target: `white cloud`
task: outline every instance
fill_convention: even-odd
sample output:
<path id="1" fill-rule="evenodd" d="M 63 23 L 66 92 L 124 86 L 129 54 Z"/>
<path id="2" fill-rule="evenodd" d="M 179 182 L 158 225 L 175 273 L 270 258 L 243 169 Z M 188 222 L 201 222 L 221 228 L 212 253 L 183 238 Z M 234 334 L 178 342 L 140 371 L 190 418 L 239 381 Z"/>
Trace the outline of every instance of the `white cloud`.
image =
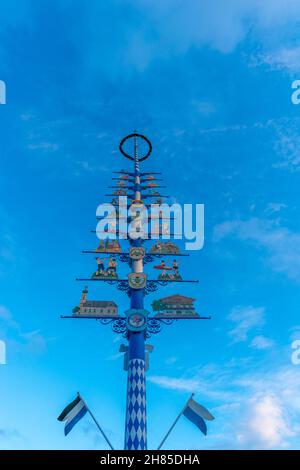
<path id="1" fill-rule="evenodd" d="M 23 121 L 27 121 L 31 120 L 34 116 L 33 114 L 29 113 L 24 113 L 20 115 L 20 119 Z"/>
<path id="2" fill-rule="evenodd" d="M 91 67 L 118 76 L 121 68 L 128 70 L 132 69 L 142 72 L 153 62 L 160 59 L 166 59 L 186 54 L 190 49 L 207 46 L 226 54 L 231 52 L 246 38 L 249 33 L 268 48 L 277 41 L 271 33 L 284 29 L 286 36 L 291 35 L 290 25 L 295 23 L 300 14 L 300 5 L 298 0 L 226 0 L 212 0 L 208 2 L 203 2 L 192 0 L 141 0 L 137 1 L 132 0 L 126 2 L 126 7 L 128 19 L 125 23 L 122 15 L 122 7 L 113 9 L 100 2 L 95 2 L 90 5 L 88 11 L 88 17 L 86 22 L 88 31 L 82 38 L 91 41 L 96 44 L 105 44 L 106 51 L 113 47 L 114 54 L 106 55 L 104 51 L 105 60 L 99 61 L 99 52 L 97 48 L 87 47 L 88 52 L 85 57 Z M 108 17 L 115 26 L 114 30 L 107 27 Z M 123 4 L 123 0 L 119 0 L 119 4 Z M 115 36 L 115 28 L 119 34 Z"/>
<path id="3" fill-rule="evenodd" d="M 195 379 L 181 378 L 173 378 L 166 376 L 149 376 L 148 381 L 157 385 L 163 388 L 166 388 L 171 390 L 175 390 L 191 392 L 195 391 L 199 386 L 199 381 Z"/>
<path id="4" fill-rule="evenodd" d="M 168 357 L 165 361 L 165 362 L 167 365 L 171 365 L 175 364 L 178 360 L 178 357 L 175 356 L 172 356 Z"/>
<path id="5" fill-rule="evenodd" d="M 264 449 L 281 448 L 287 446 L 286 440 L 288 436 L 293 436 L 286 414 L 285 407 L 276 396 L 269 394 L 263 395 L 256 395 L 248 402 L 248 411 L 246 415 L 245 420 L 241 427 L 237 433 L 237 439 L 242 446 L 254 449 Z"/>
<path id="6" fill-rule="evenodd" d="M 285 127 L 279 126 L 275 126 L 277 136 L 276 140 L 274 144 L 274 148 L 281 159 L 272 166 L 275 168 L 285 168 L 293 172 L 298 172 L 300 169 L 300 138 L 299 133 L 297 127 L 299 123 L 298 119 L 293 122 L 294 123 L 288 122 Z"/>
<path id="7" fill-rule="evenodd" d="M 229 331 L 229 335 L 231 336 L 234 342 L 242 342 L 248 340 L 248 334 L 251 330 L 259 328 L 263 326 L 264 322 L 265 309 L 262 307 L 255 308 L 251 306 L 240 306 L 234 308 L 228 317 L 230 321 L 235 324 L 234 328 Z"/>
<path id="8" fill-rule="evenodd" d="M 14 237 L 10 228 L 9 229 L 10 221 L 6 214 L 2 213 L 1 208 L 0 209 L 0 275 L 7 274 L 7 270 L 11 269 L 12 265 L 15 260 L 16 243 Z"/>
<path id="9" fill-rule="evenodd" d="M 282 48 L 276 51 L 260 54 L 256 56 L 252 57 L 250 64 L 252 66 L 269 65 L 272 69 L 279 70 L 285 70 L 293 74 L 300 72 L 300 48 L 298 45 L 297 47 L 287 48 Z"/>
<path id="10" fill-rule="evenodd" d="M 19 327 L 18 323 L 14 321 L 13 317 L 9 309 L 3 305 L 0 305 L 0 324 L 3 332 L 4 331 L 8 331 L 6 330 L 10 328 L 14 329 L 18 329 Z"/>
<path id="11" fill-rule="evenodd" d="M 22 438 L 22 437 L 18 430 L 9 428 L 7 429 L 2 429 L 4 428 L 0 429 L 0 436 L 1 440 L 9 440 L 15 438 Z"/>
<path id="12" fill-rule="evenodd" d="M 293 280 L 300 282 L 300 232 L 293 232 L 286 228 L 278 226 L 277 222 L 254 218 L 245 221 L 237 220 L 227 221 L 216 226 L 214 230 L 214 240 L 217 242 L 226 237 L 235 237 L 243 241 L 247 241 L 255 243 L 259 246 L 264 247 L 267 251 L 267 261 L 274 271 L 283 273 Z"/>
<path id="13" fill-rule="evenodd" d="M 292 343 L 295 340 L 299 340 L 300 338 L 300 325 L 297 325 L 293 327 L 290 330 L 291 334 L 290 335 L 290 339 Z"/>
<path id="14" fill-rule="evenodd" d="M 291 366 L 282 366 L 269 362 L 258 363 L 256 359 L 241 368 L 242 358 L 237 361 L 233 360 L 219 365 L 201 366 L 190 371 L 189 376 L 184 378 L 161 376 L 150 377 L 149 381 L 163 388 L 184 393 L 193 391 L 197 393 L 195 398 L 211 409 L 215 417 L 215 425 L 219 434 L 213 437 L 212 448 L 243 449 L 279 449 L 298 446 L 293 439 L 299 429 L 300 409 L 300 367 Z M 213 425 L 210 433 L 214 432 Z"/>
<path id="15" fill-rule="evenodd" d="M 93 172 L 94 170 L 94 169 L 90 164 L 88 161 L 80 160 L 75 163 L 82 169 L 88 172 Z"/>
<path id="16" fill-rule="evenodd" d="M 107 357 L 106 360 L 109 361 L 115 361 L 122 357 L 123 357 L 123 353 L 119 352 L 116 353 Z"/>
<path id="17" fill-rule="evenodd" d="M 120 342 L 122 340 L 122 336 L 121 335 L 117 335 L 113 337 L 112 343 L 114 344 Z"/>
<path id="18" fill-rule="evenodd" d="M 0 305 L 0 319 L 3 320 L 8 321 L 10 322 L 12 318 L 10 311 L 4 306 L 2 305 Z"/>
<path id="19" fill-rule="evenodd" d="M 40 330 L 38 330 L 27 332 L 23 332 L 21 326 L 18 322 L 14 320 L 13 316 L 8 308 L 0 304 L 0 331 L 1 339 L 5 341 L 7 345 L 7 352 L 11 351 L 18 352 L 27 352 L 31 353 L 36 354 L 44 353 L 47 347 L 47 341 L 45 337 L 41 334 Z"/>
<path id="20" fill-rule="evenodd" d="M 45 352 L 47 348 L 47 342 L 44 336 L 42 335 L 40 330 L 37 330 L 26 333 L 20 333 L 20 337 L 24 339 L 28 352 L 40 354 Z"/>
<path id="21" fill-rule="evenodd" d="M 207 397 L 213 400 L 223 403 L 224 401 L 231 402 L 235 399 L 235 394 L 230 391 L 225 391 L 223 386 L 224 382 L 226 383 L 230 375 L 230 370 L 223 369 L 222 371 L 216 366 L 211 366 L 197 367 L 196 370 L 190 371 L 190 376 L 185 375 L 178 377 L 149 375 L 147 379 L 150 382 L 162 388 L 180 392 L 198 393 L 200 396 Z"/>
<path id="22" fill-rule="evenodd" d="M 260 368 L 255 372 L 242 375 L 239 379 L 236 379 L 235 384 L 250 391 L 254 396 L 258 394 L 272 394 L 278 396 L 279 398 L 285 406 L 287 410 L 292 410 L 295 412 L 300 413 L 300 396 L 299 392 L 300 388 L 300 367 L 292 365 L 286 366 L 275 366 L 271 369 L 266 368 Z"/>
<path id="23" fill-rule="evenodd" d="M 192 103 L 193 108 L 200 114 L 204 116 L 209 116 L 215 113 L 216 111 L 216 107 L 214 103 L 209 102 L 205 101 L 193 100 Z"/>
<path id="24" fill-rule="evenodd" d="M 198 2 L 191 0 L 154 0 L 144 0 L 139 2 L 143 9 L 154 21 L 153 26 L 160 35 L 160 41 L 167 41 L 173 50 L 186 50 L 189 46 L 196 45 L 209 44 L 222 52 L 228 52 L 234 49 L 244 38 L 251 29 L 255 29 L 260 32 L 267 32 L 270 28 L 286 26 L 290 22 L 294 22 L 296 17 L 300 14 L 300 6 L 297 0 L 250 0 L 232 0 L 225 2 L 221 0 L 212 0 L 208 3 Z"/>
<path id="25" fill-rule="evenodd" d="M 274 345 L 274 341 L 269 338 L 268 338 L 264 336 L 260 335 L 254 337 L 250 344 L 251 347 L 255 349 L 262 350 L 270 349 Z"/>
<path id="26" fill-rule="evenodd" d="M 281 211 L 283 209 L 287 208 L 287 205 L 283 203 L 270 203 L 267 205 L 266 212 L 273 214 L 271 213 L 276 213 Z"/>
<path id="27" fill-rule="evenodd" d="M 33 144 L 29 144 L 28 147 L 31 150 L 40 150 L 45 152 L 50 151 L 54 152 L 58 150 L 59 147 L 58 144 L 50 142 L 39 142 L 41 143 Z"/>

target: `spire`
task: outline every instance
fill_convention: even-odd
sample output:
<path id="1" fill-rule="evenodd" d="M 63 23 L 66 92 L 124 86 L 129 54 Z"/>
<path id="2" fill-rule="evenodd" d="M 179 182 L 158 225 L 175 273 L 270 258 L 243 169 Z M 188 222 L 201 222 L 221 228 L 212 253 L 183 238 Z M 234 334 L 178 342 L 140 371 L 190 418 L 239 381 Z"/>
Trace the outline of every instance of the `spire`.
<path id="1" fill-rule="evenodd" d="M 138 135 L 136 130 L 134 130 L 134 153 L 135 171 L 136 173 L 139 172 L 139 168 L 138 151 Z"/>
<path id="2" fill-rule="evenodd" d="M 87 300 L 88 288 L 86 285 L 84 289 L 83 289 L 80 301 L 80 306 L 82 306 Z"/>

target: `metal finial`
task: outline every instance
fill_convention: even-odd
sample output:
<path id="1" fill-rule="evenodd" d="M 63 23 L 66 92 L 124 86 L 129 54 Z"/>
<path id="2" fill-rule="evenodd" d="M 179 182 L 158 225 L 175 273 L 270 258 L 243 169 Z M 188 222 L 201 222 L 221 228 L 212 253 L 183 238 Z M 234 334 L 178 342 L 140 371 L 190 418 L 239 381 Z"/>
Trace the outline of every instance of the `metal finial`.
<path id="1" fill-rule="evenodd" d="M 135 130 L 134 133 L 134 158 L 137 163 L 138 161 L 138 135 Z"/>

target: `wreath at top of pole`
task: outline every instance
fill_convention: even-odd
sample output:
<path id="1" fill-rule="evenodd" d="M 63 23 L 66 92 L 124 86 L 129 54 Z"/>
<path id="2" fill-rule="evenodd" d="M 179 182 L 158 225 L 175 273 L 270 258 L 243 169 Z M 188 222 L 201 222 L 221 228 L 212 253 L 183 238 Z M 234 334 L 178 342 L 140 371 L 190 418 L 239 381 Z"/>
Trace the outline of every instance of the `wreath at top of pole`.
<path id="1" fill-rule="evenodd" d="M 152 145 L 149 139 L 143 135 L 141 134 L 136 133 L 132 133 L 123 138 L 121 142 L 120 141 L 119 149 L 122 154 L 127 158 L 131 160 L 135 161 L 135 157 L 130 155 L 125 151 L 123 147 L 126 141 L 134 137 L 135 141 L 135 145 L 137 145 L 137 143 L 136 139 L 138 139 L 139 138 L 143 140 L 147 143 L 149 148 L 148 149 L 147 154 L 140 158 L 136 157 L 139 162 L 144 160 L 148 158 L 152 151 Z"/>

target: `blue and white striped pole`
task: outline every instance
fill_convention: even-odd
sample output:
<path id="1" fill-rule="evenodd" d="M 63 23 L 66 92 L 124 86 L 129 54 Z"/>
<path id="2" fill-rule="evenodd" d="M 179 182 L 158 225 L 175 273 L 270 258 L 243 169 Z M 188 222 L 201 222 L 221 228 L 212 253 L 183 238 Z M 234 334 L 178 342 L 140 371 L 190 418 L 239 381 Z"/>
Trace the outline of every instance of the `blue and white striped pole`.
<path id="1" fill-rule="evenodd" d="M 145 337 L 143 331 L 139 332 L 128 331 L 129 336 L 128 339 L 129 343 L 128 348 L 128 370 L 127 393 L 126 418 L 125 429 L 125 450 L 147 450 L 147 427 L 146 404 L 146 388 L 145 365 Z M 134 168 L 135 182 L 134 184 L 135 198 L 138 202 L 141 199 L 140 186 L 140 176 L 138 154 L 137 138 L 135 135 L 134 140 Z M 144 309 L 144 289 L 131 289 L 131 309 Z M 132 265 L 132 273 L 143 273 L 143 259 L 139 260 L 133 260 Z M 141 238 L 134 241 L 134 246 L 139 247 L 142 245 Z"/>

